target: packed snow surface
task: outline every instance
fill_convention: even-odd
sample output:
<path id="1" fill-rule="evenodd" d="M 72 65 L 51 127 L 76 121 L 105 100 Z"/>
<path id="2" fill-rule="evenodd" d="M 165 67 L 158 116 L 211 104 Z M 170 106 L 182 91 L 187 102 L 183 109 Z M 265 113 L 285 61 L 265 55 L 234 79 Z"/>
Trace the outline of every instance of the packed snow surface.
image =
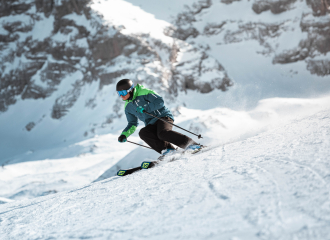
<path id="1" fill-rule="evenodd" d="M 289 123 L 274 128 L 246 139 L 224 144 L 209 146 L 204 152 L 194 155 L 184 155 L 176 161 L 165 163 L 155 168 L 141 171 L 126 177 L 112 177 L 71 191 L 0 205 L 0 221 L 1 239 L 147 239 L 313 239 L 330 239 L 330 233 L 330 138 L 330 108 L 305 117 L 297 118 Z"/>

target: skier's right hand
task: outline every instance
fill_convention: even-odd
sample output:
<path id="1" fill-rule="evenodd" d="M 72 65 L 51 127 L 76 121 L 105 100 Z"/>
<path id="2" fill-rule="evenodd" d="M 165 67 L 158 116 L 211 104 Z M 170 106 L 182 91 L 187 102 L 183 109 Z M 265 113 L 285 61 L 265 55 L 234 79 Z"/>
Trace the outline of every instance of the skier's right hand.
<path id="1" fill-rule="evenodd" d="M 118 137 L 118 141 L 122 143 L 126 142 L 127 140 L 127 139 L 125 135 L 121 135 Z"/>

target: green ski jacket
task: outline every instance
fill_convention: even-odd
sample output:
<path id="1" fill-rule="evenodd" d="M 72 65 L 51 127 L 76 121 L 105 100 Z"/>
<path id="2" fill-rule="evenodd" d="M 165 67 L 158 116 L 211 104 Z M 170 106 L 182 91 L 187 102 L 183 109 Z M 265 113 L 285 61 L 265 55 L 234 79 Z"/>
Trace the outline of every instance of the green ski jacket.
<path id="1" fill-rule="evenodd" d="M 141 85 L 137 84 L 134 89 L 133 94 L 133 99 L 125 101 L 125 112 L 127 119 L 128 123 L 127 127 L 123 130 L 122 135 L 125 135 L 127 137 L 134 133 L 138 125 L 138 119 L 145 123 L 145 127 L 150 124 L 154 124 L 158 119 L 150 116 L 144 113 L 137 112 L 137 107 L 141 106 L 148 112 L 160 118 L 163 117 L 170 117 L 174 122 L 174 117 L 168 108 L 164 105 L 164 101 L 162 97 L 158 95 L 155 91 L 148 89 Z"/>

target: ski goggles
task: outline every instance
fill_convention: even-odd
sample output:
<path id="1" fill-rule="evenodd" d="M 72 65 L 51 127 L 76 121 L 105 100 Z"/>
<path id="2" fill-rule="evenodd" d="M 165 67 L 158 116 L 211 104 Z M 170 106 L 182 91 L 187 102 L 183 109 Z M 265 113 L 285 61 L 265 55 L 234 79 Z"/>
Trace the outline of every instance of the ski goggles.
<path id="1" fill-rule="evenodd" d="M 133 90 L 134 86 L 133 84 L 128 90 L 125 90 L 117 91 L 117 94 L 120 96 L 125 96 L 130 92 Z"/>

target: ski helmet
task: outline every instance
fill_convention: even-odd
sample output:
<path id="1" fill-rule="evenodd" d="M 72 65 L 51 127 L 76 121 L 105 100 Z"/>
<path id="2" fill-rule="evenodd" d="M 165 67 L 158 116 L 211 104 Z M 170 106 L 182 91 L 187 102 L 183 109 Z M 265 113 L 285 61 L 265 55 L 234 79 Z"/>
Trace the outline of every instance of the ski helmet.
<path id="1" fill-rule="evenodd" d="M 134 88 L 133 82 L 129 79 L 123 79 L 119 81 L 116 86 L 116 91 L 128 90 L 129 89 L 133 86 Z"/>

